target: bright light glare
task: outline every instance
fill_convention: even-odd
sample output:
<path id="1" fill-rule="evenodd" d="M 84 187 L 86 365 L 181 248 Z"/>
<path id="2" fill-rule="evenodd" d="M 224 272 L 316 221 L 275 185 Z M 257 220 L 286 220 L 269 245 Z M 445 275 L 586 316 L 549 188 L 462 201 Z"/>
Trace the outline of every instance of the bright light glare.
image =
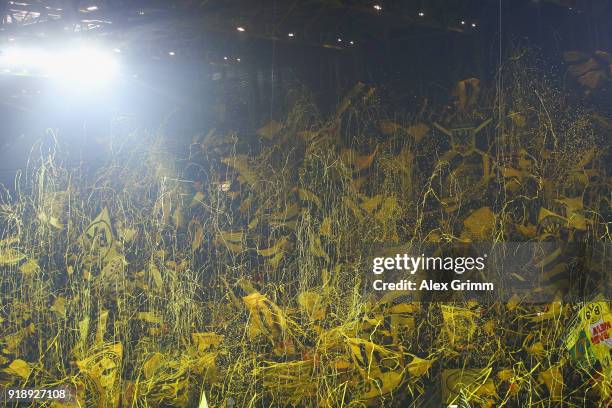
<path id="1" fill-rule="evenodd" d="M 92 48 L 84 47 L 72 50 L 61 52 L 51 58 L 50 65 L 50 76 L 67 79 L 83 83 L 96 83 L 105 82 L 111 79 L 117 74 L 118 68 L 118 62 L 111 54 Z"/>
<path id="2" fill-rule="evenodd" d="M 63 50 L 52 50 L 32 48 L 9 48 L 0 52 L 0 65 L 1 69 L 18 70 L 26 70 L 36 74 L 65 82 L 76 83 L 80 85 L 95 85 L 104 83 L 116 76 L 118 69 L 118 62 L 112 53 L 91 47 L 81 46 Z"/>

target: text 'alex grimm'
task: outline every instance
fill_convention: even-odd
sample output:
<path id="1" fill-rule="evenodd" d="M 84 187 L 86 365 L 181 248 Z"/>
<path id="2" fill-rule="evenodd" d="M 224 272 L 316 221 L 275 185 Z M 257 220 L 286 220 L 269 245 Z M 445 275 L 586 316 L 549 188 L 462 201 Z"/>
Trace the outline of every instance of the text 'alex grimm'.
<path id="1" fill-rule="evenodd" d="M 398 254 L 394 257 L 384 258 L 374 258 L 372 271 L 375 275 L 379 275 L 386 271 L 396 270 L 405 271 L 412 275 L 419 271 L 435 270 L 440 271 L 452 271 L 458 274 L 473 270 L 482 271 L 485 267 L 486 254 L 481 257 L 428 257 L 424 255 L 414 257 L 407 254 Z M 490 282 L 473 282 L 469 280 L 453 280 L 449 282 L 436 282 L 430 279 L 413 280 L 407 279 L 402 279 L 392 282 L 386 282 L 380 278 L 372 282 L 373 290 L 380 291 L 463 291 L 494 291 L 494 284 Z"/>

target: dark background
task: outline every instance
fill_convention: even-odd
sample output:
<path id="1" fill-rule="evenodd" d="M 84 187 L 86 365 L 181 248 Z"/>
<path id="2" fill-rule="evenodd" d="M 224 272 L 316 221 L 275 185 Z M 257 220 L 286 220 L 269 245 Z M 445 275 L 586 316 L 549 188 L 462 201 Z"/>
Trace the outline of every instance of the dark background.
<path id="1" fill-rule="evenodd" d="M 536 49 L 551 72 L 561 76 L 566 68 L 562 65 L 561 53 L 568 50 L 612 50 L 611 7 L 607 0 L 580 1 L 489 0 L 467 1 L 444 1 L 396 1 L 378 2 L 384 7 L 381 14 L 372 10 L 374 2 L 340 1 L 330 8 L 321 2 L 267 2 L 257 3 L 258 9 L 249 14 L 254 3 L 241 1 L 209 2 L 178 2 L 174 7 L 150 9 L 145 6 L 156 2 L 111 2 L 114 6 L 99 6 L 116 18 L 116 24 L 99 34 L 95 31 L 75 34 L 102 37 L 110 46 L 121 45 L 121 76 L 101 91 L 66 90 L 40 78 L 0 75 L 0 183 L 11 184 L 17 169 L 24 167 L 32 145 L 52 129 L 65 146 L 70 161 L 94 168 L 107 160 L 103 139 L 114 132 L 128 132 L 136 129 L 163 130 L 169 137 L 186 140 L 213 127 L 251 132 L 271 119 L 282 119 L 289 106 L 288 91 L 301 87 L 311 92 L 322 114 L 331 111 L 346 91 L 359 80 L 378 86 L 384 94 L 388 108 L 401 112 L 416 111 L 426 96 L 430 104 L 443 106 L 454 82 L 469 77 L 477 77 L 486 85 L 494 84 L 498 63 L 518 48 L 527 46 Z M 32 26 L 8 24 L 4 19 L 0 37 L 33 38 Z M 135 10 L 146 10 L 145 20 L 124 17 Z M 63 41 L 64 37 L 54 35 L 52 26 L 45 41 Z M 246 25 L 249 29 L 243 34 L 235 30 L 236 25 Z M 424 18 L 415 17 L 416 10 L 424 10 Z M 294 40 L 283 36 L 288 32 L 296 32 Z M 168 57 L 168 50 L 176 51 L 176 56 Z M 289 7 L 286 14 L 278 12 L 283 7 Z M 1 5 L 8 10 L 8 1 Z"/>

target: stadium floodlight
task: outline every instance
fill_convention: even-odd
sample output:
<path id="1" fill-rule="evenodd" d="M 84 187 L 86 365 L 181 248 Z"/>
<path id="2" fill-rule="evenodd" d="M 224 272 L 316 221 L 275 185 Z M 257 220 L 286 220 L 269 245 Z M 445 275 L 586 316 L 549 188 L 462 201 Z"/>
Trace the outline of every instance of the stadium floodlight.
<path id="1" fill-rule="evenodd" d="M 44 48 L 32 46 L 21 46 L 13 44 L 8 48 L 0 50 L 0 71 L 13 73 L 17 75 L 24 74 L 47 77 L 54 80 L 60 81 L 62 85 L 91 86 L 97 86 L 105 84 L 118 73 L 119 64 L 115 53 L 94 46 L 79 44 L 64 48 L 56 48 L 52 47 Z"/>

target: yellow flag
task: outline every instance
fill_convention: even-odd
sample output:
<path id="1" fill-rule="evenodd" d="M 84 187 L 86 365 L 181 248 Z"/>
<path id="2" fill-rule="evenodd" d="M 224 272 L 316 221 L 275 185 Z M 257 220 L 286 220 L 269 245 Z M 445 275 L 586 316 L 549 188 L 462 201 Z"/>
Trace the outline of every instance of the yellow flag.
<path id="1" fill-rule="evenodd" d="M 559 366 L 554 366 L 542 372 L 541 371 L 538 377 L 539 381 L 545 384 L 553 401 L 562 401 L 562 393 L 564 385 L 563 378 L 561 371 Z"/>
<path id="2" fill-rule="evenodd" d="M 79 380 L 83 382 L 87 390 L 86 392 L 85 401 L 86 406 L 103 408 L 118 407 L 120 399 L 121 392 L 119 384 L 120 376 L 121 363 L 123 355 L 123 349 L 121 343 L 115 343 L 92 350 L 89 356 L 76 362 L 79 369 Z"/>
<path id="3" fill-rule="evenodd" d="M 88 226 L 80 238 L 80 243 L 84 250 L 88 252 L 91 256 L 96 257 L 100 260 L 104 259 L 109 252 L 110 252 L 114 242 L 114 237 L 108 208 L 105 207 L 98 215 Z"/>
<path id="4" fill-rule="evenodd" d="M 4 370 L 6 373 L 18 376 L 24 379 L 26 379 L 31 375 L 32 369 L 29 364 L 25 361 L 20 359 L 16 359 Z"/>
<path id="5" fill-rule="evenodd" d="M 475 320 L 477 316 L 475 312 L 469 309 L 446 305 L 440 305 L 445 325 L 444 327 L 446 332 L 447 333 L 452 344 L 460 340 L 466 341 L 471 339 L 477 328 Z"/>
<path id="6" fill-rule="evenodd" d="M 27 257 L 17 249 L 12 246 L 19 241 L 17 238 L 8 238 L 10 239 L 0 240 L 0 266 L 5 265 L 11 265 L 15 264 Z"/>

